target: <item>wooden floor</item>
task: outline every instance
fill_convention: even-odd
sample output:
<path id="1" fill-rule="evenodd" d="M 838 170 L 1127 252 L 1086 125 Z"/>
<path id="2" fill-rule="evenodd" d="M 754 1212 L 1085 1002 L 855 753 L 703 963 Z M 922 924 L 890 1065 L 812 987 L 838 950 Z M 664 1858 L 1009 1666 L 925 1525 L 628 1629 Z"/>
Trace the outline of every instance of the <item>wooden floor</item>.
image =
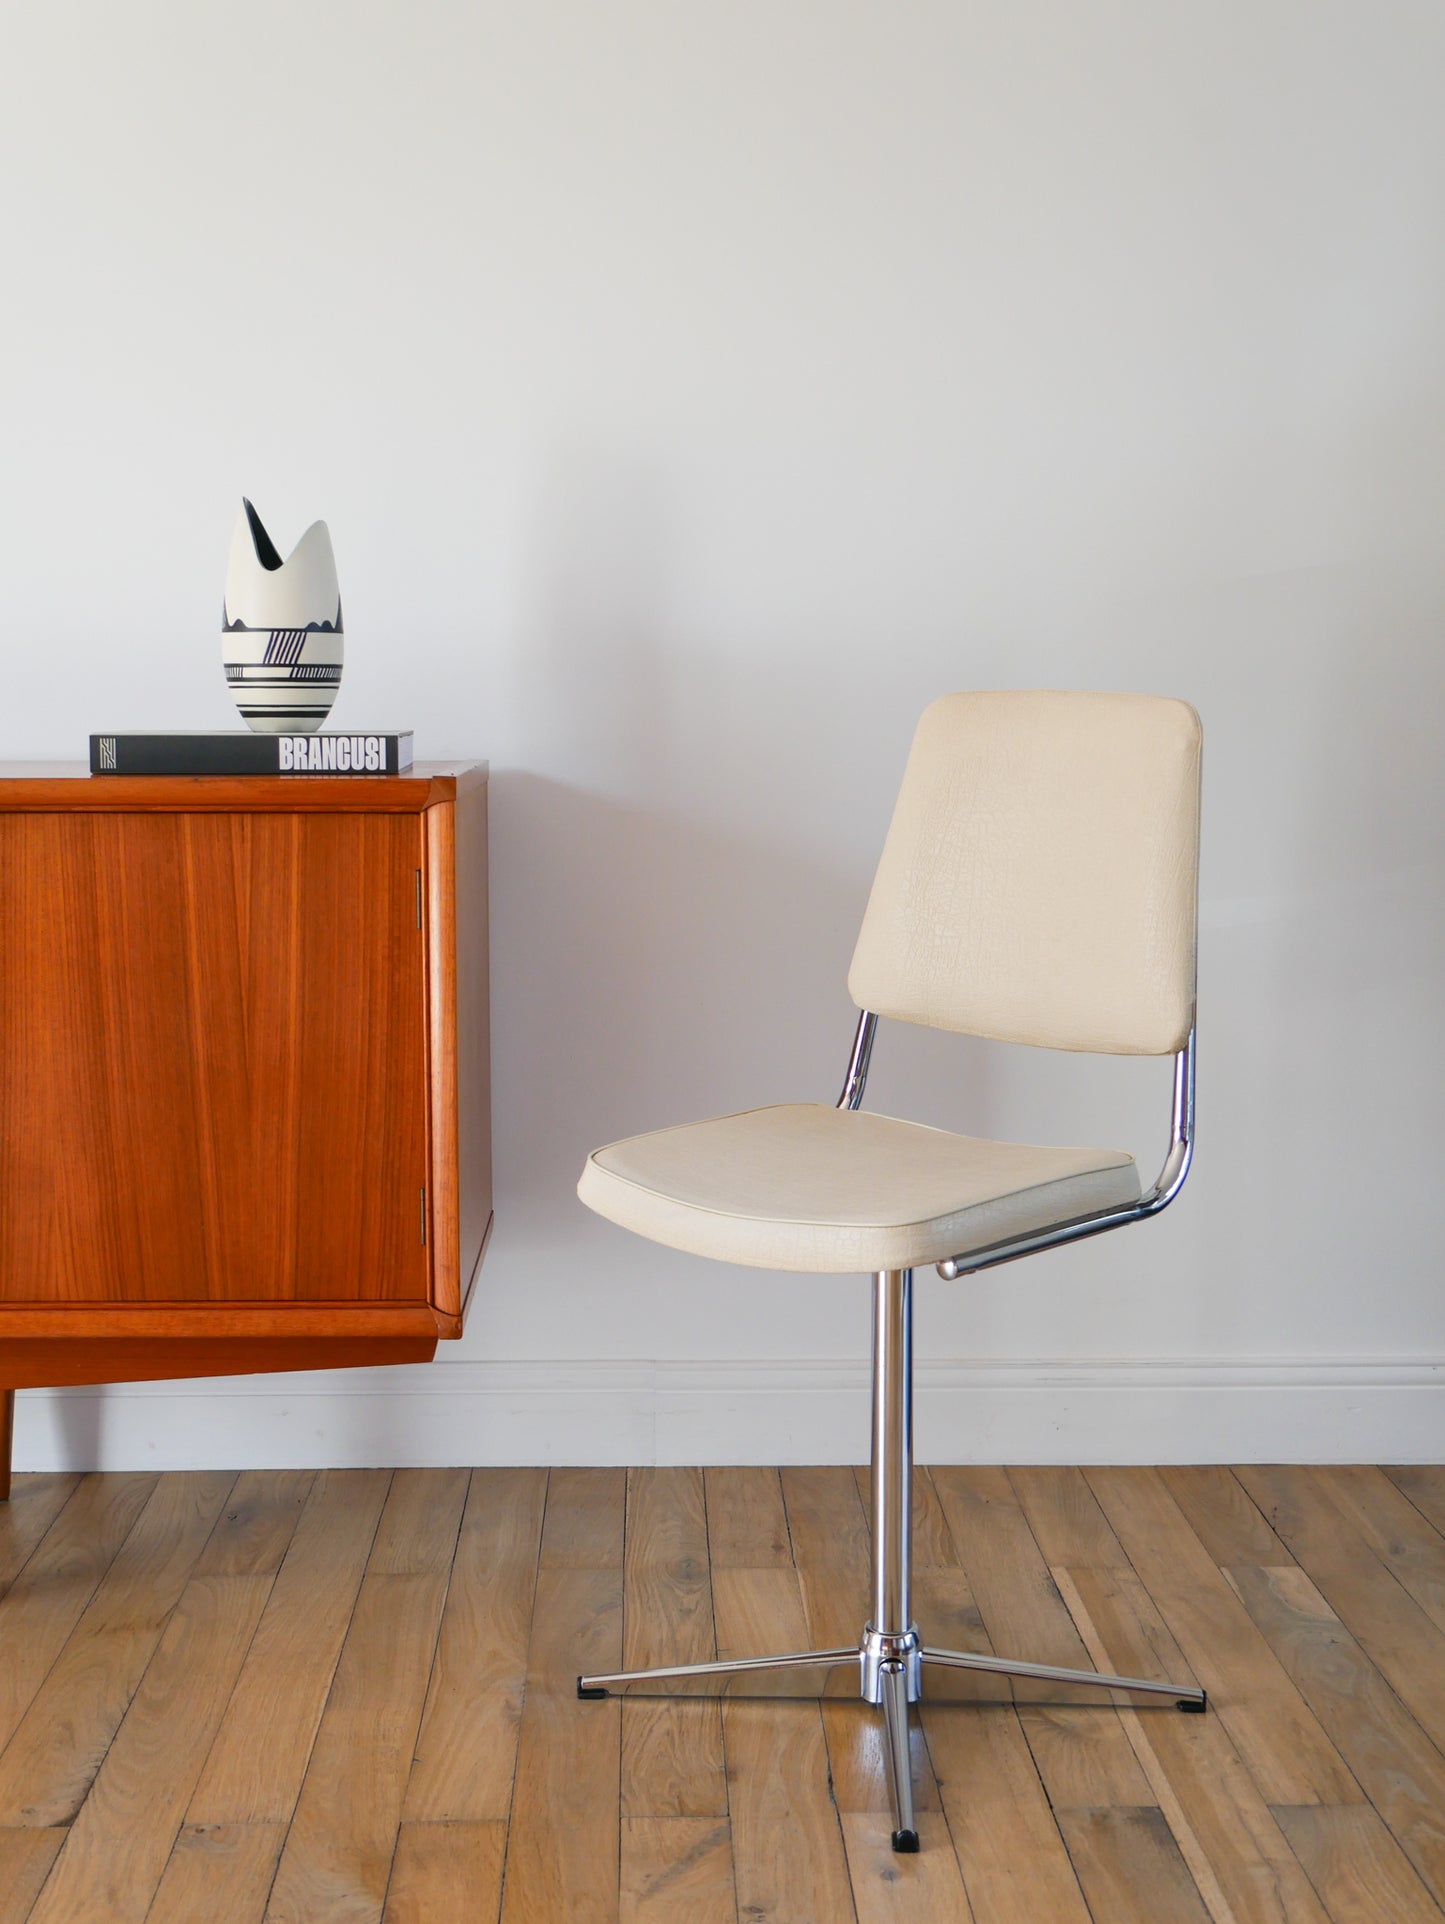
<path id="1" fill-rule="evenodd" d="M 20 1477 L 0 1521 L 0 1924 L 305 1924 L 385 1918 L 388 1924 L 840 1924 L 917 1919 L 933 1924 L 1411 1923 L 1445 1914 L 1445 1469 L 936 1469 L 917 1480 L 914 1607 L 929 1642 L 1204 1683 L 1212 1711 L 937 1702 L 924 1710 L 914 1749 L 922 1853 L 893 1857 L 877 1717 L 851 1700 L 579 1703 L 578 1670 L 852 1641 L 866 1612 L 866 1479 L 850 1469 L 409 1471 Z"/>

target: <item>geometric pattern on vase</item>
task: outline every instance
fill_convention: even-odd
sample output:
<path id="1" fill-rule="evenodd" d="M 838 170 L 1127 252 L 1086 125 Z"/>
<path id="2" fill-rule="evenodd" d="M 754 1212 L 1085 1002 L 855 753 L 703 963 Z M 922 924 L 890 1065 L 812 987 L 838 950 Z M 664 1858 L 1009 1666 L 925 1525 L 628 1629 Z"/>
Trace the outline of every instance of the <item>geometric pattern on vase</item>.
<path id="1" fill-rule="evenodd" d="M 259 733 L 310 733 L 320 728 L 333 704 L 342 676 L 344 638 L 339 587 L 328 527 L 321 520 L 311 524 L 284 562 L 250 501 L 243 499 L 232 540 L 223 607 L 222 657 L 229 689 L 248 728 Z"/>

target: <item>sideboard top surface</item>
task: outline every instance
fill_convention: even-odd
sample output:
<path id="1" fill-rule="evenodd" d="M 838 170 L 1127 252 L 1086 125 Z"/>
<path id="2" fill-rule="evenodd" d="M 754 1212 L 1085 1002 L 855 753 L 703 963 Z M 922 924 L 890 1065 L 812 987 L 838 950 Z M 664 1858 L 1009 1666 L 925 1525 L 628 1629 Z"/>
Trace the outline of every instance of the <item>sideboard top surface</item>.
<path id="1" fill-rule="evenodd" d="M 406 774 L 395 776 L 328 776 L 306 775 L 197 777 L 92 775 L 82 761 L 0 761 L 0 811 L 50 812 L 64 810 L 283 812 L 337 811 L 418 813 L 486 780 L 487 763 L 454 760 L 416 762 Z"/>

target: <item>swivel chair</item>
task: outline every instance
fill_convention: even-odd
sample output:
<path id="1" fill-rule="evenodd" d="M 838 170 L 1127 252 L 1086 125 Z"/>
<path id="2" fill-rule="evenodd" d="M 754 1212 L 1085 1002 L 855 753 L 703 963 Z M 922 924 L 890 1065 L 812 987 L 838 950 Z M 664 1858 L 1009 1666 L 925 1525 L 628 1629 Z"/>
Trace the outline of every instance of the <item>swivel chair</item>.
<path id="1" fill-rule="evenodd" d="M 910 1610 L 912 1269 L 932 1263 L 946 1281 L 1158 1215 L 1180 1191 L 1191 1161 L 1194 1111 L 1194 1011 L 1200 724 L 1184 702 L 1122 693 L 997 692 L 948 695 L 927 708 L 917 730 L 847 981 L 860 1017 L 838 1105 L 790 1103 L 637 1136 L 594 1151 L 585 1164 L 578 1195 L 592 1210 L 637 1233 L 683 1251 L 777 1271 L 873 1273 L 872 1482 L 872 1612 L 855 1647 L 579 1677 L 582 1697 L 857 1663 L 861 1697 L 884 1712 L 896 1851 L 916 1851 L 908 1720 L 930 1666 L 1156 1695 L 1202 1713 L 1203 1689 L 934 1648 L 922 1642 Z M 862 1099 L 879 1016 L 972 1035 L 1066 1050 L 1174 1057 L 1172 1131 L 1160 1178 L 1144 1191 L 1132 1156 L 1109 1149 L 1035 1147 L 975 1139 L 862 1110 Z"/>

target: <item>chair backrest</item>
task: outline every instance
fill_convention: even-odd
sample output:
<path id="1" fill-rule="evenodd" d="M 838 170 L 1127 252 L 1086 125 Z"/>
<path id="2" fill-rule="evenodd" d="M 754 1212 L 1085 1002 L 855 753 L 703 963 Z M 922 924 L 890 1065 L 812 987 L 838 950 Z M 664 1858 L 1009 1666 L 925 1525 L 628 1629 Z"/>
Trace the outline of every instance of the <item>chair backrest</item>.
<path id="1" fill-rule="evenodd" d="M 959 693 L 933 702 L 919 723 L 849 973 L 849 993 L 860 1008 L 938 1028 L 1062 1049 L 1127 1054 L 1169 1054 L 1183 1047 L 1193 1021 L 1201 729 L 1197 713 L 1182 701 L 1142 695 L 1034 691 Z"/>

